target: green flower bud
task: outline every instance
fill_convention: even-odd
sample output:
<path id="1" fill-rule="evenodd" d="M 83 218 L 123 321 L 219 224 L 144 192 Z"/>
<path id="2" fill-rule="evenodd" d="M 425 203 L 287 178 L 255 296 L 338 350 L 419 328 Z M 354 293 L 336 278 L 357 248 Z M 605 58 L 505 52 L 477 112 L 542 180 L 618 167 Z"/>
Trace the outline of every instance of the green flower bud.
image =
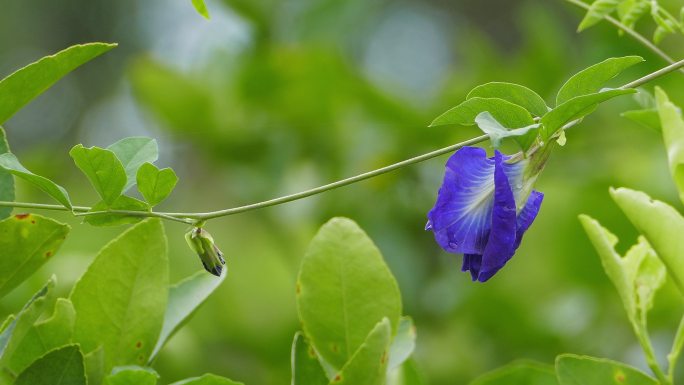
<path id="1" fill-rule="evenodd" d="M 222 253 L 215 244 L 212 236 L 205 230 L 202 228 L 196 227 L 185 234 L 185 239 L 190 247 L 199 257 L 205 269 L 210 273 L 217 276 L 221 276 L 221 275 L 225 261 Z"/>

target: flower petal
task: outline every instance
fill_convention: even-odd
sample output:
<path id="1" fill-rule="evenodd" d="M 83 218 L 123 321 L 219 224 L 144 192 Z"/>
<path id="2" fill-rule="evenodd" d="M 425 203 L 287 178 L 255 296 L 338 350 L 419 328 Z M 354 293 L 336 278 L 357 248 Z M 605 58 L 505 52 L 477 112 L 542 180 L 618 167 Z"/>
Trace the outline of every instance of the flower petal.
<path id="1" fill-rule="evenodd" d="M 482 256 L 482 265 L 478 277 L 479 281 L 484 282 L 493 276 L 512 256 L 515 251 L 514 245 L 516 240 L 517 215 L 514 195 L 510 185 L 508 177 L 504 171 L 503 156 L 497 151 L 495 155 L 495 171 L 494 176 L 495 182 L 494 203 L 491 220 L 491 228 L 488 240 Z"/>
<path id="2" fill-rule="evenodd" d="M 514 250 L 517 250 L 524 234 L 534 221 L 540 209 L 544 197 L 543 193 L 533 190 L 530 195 L 525 205 L 519 214 L 517 220 L 517 225 L 516 238 L 514 246 Z"/>
<path id="3" fill-rule="evenodd" d="M 470 271 L 471 276 L 473 281 L 477 280 L 479 275 L 482 261 L 482 255 L 476 254 L 463 254 L 463 262 L 461 271 L 465 272 L 466 271 Z"/>
<path id="4" fill-rule="evenodd" d="M 480 148 L 464 147 L 451 156 L 447 163 L 443 183 L 438 193 L 438 197 L 434 207 L 428 214 L 428 226 L 434 232 L 436 241 L 444 250 L 454 253 L 482 254 L 486 244 L 490 227 L 493 202 L 492 197 L 494 189 L 494 160 L 487 159 L 485 150 Z"/>
<path id="5" fill-rule="evenodd" d="M 508 178 L 509 183 L 515 197 L 516 205 L 518 209 L 524 205 L 523 201 L 526 197 L 523 180 L 525 169 L 530 161 L 527 158 L 514 163 L 504 163 L 502 164 L 504 172 Z M 504 160 L 506 160 L 510 157 L 504 156 Z"/>

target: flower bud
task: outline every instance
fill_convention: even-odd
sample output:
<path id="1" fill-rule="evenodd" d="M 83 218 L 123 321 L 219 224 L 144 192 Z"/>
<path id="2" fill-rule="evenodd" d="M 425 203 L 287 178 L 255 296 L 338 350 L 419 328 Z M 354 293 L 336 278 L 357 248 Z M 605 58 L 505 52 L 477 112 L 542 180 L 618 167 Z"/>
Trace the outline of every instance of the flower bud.
<path id="1" fill-rule="evenodd" d="M 215 244 L 212 236 L 205 230 L 199 227 L 196 227 L 185 234 L 185 239 L 190 247 L 199 257 L 205 269 L 212 274 L 220 277 L 225 263 L 222 253 Z"/>

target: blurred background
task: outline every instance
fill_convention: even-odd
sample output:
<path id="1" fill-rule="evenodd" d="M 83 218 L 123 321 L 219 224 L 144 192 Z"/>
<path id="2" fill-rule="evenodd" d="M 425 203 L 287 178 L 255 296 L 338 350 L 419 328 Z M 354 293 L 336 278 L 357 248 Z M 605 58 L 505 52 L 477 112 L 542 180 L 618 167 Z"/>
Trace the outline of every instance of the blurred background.
<path id="1" fill-rule="evenodd" d="M 435 116 L 462 101 L 471 87 L 489 81 L 517 82 L 536 90 L 550 102 L 561 84 L 575 71 L 611 56 L 643 55 L 648 61 L 628 71 L 612 85 L 624 83 L 664 65 L 662 61 L 604 23 L 578 35 L 574 31 L 584 12 L 560 0 L 287 0 L 209 0 L 210 22 L 197 15 L 188 0 L 50 0 L 3 1 L 0 16 L 0 76 L 73 44 L 94 41 L 119 42 L 119 47 L 72 73 L 5 124 L 10 144 L 25 166 L 66 186 L 76 204 L 95 204 L 96 195 L 68 157 L 68 149 L 75 144 L 106 146 L 128 135 L 157 137 L 161 150 L 160 165 L 173 167 L 180 176 L 179 187 L 160 210 L 202 211 L 241 205 L 305 189 L 369 170 L 478 135 L 475 127 L 426 127 Z M 628 96 L 608 103 L 567 134 L 568 144 L 554 153 L 536 188 L 547 195 L 540 214 L 512 262 L 487 284 L 474 283 L 460 271 L 461 257 L 442 252 L 423 228 L 441 180 L 446 156 L 302 201 L 212 221 L 208 228 L 228 257 L 229 278 L 188 324 L 175 336 L 154 365 L 166 383 L 212 371 L 252 385 L 288 384 L 290 343 L 298 325 L 293 293 L 298 264 L 317 228 L 334 215 L 356 220 L 377 243 L 400 284 L 406 314 L 414 317 L 419 334 L 415 359 L 431 385 L 463 384 L 485 372 L 522 357 L 551 363 L 558 353 L 569 352 L 606 357 L 646 366 L 618 299 L 578 221 L 577 214 L 590 213 L 619 236 L 621 253 L 636 241 L 636 233 L 609 198 L 609 185 L 641 189 L 681 209 L 658 134 L 617 116 L 620 112 L 637 106 Z M 2 314 L 14 311 L 54 272 L 64 296 L 101 247 L 123 228 L 93 228 L 63 214 L 47 213 L 74 226 L 59 255 L 0 303 Z M 684 307 L 670 282 L 658 296 L 650 321 L 656 348 L 664 358 Z M 183 224 L 167 223 L 174 282 L 202 268 L 198 259 L 185 245 Z M 684 74 L 674 73 L 658 81 L 676 103 L 684 104 Z M 49 198 L 18 181 L 18 201 L 49 202 Z M 662 45 L 673 57 L 684 57 L 682 40 L 671 36 Z M 638 26 L 650 34 L 651 21 Z"/>

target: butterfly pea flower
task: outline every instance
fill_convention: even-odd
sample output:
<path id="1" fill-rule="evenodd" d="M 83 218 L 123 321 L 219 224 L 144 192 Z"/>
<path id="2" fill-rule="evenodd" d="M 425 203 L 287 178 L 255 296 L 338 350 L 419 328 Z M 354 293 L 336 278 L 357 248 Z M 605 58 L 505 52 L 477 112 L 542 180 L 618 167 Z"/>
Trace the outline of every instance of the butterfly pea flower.
<path id="1" fill-rule="evenodd" d="M 185 238 L 190 248 L 199 256 L 205 270 L 214 275 L 220 277 L 226 260 L 223 258 L 223 254 L 215 244 L 212 236 L 207 231 L 200 227 L 196 227 L 185 234 Z"/>
<path id="2" fill-rule="evenodd" d="M 538 213 L 543 199 L 543 193 L 532 190 L 532 186 L 545 161 L 545 152 L 523 159 L 516 159 L 496 151 L 493 157 L 488 158 L 484 149 L 473 147 L 462 147 L 447 162 L 443 183 L 439 190 L 437 200 L 433 208 L 429 211 L 426 229 L 433 232 L 436 241 L 442 249 L 450 253 L 463 254 L 462 272 L 469 271 L 474 281 L 485 282 L 501 269 L 512 257 L 520 244 L 524 233 L 531 225 Z"/>

